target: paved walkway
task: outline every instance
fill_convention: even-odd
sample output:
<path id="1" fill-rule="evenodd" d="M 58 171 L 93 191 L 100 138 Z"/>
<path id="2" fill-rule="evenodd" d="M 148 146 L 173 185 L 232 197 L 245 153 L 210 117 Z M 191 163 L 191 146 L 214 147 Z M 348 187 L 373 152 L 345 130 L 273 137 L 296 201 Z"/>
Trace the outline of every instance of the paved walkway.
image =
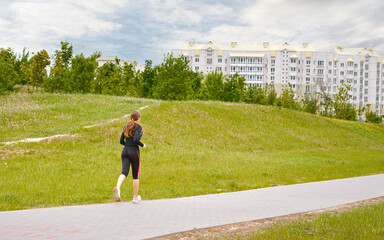
<path id="1" fill-rule="evenodd" d="M 116 239 L 144 239 L 179 232 L 233 223 L 260 219 L 320 209 L 369 199 L 384 196 L 384 174 L 370 176 L 336 180 L 266 188 L 239 192 L 170 199 L 144 201 L 136 205 L 130 202 L 75 206 L 4 212 L 0 212 L 0 239 Z"/>

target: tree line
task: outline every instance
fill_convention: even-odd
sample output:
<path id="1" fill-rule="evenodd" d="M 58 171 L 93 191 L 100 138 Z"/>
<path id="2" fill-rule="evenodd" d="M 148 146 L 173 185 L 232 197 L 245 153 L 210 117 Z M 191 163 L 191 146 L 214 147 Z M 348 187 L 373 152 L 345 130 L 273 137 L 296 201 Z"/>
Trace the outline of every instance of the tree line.
<path id="1" fill-rule="evenodd" d="M 119 59 L 116 58 L 115 62 L 109 62 L 99 67 L 96 59 L 101 56 L 100 52 L 96 52 L 87 57 L 82 54 L 73 55 L 73 45 L 66 41 L 62 41 L 60 49 L 51 56 L 43 49 L 32 56 L 24 50 L 18 57 L 11 49 L 0 49 L 0 95 L 12 91 L 17 91 L 17 86 L 25 85 L 31 88 L 37 88 L 41 91 L 61 93 L 89 93 L 171 100 L 209 100 L 231 102 L 241 102 L 282 107 L 324 116 L 355 121 L 364 113 L 368 122 L 382 122 L 382 117 L 369 110 L 369 107 L 355 110 L 349 100 L 353 97 L 349 94 L 350 86 L 345 84 L 339 87 L 337 95 L 332 96 L 324 92 L 308 94 L 302 99 L 295 98 L 295 93 L 290 85 L 278 96 L 273 85 L 267 84 L 263 86 L 252 85 L 248 86 L 245 83 L 245 78 L 236 74 L 230 77 L 216 71 L 205 75 L 195 72 L 188 67 L 188 62 L 180 57 L 176 58 L 169 54 L 165 56 L 161 64 L 153 66 L 151 60 L 145 60 L 145 67 L 143 71 L 137 71 L 135 65 L 126 63 L 120 64 Z"/>

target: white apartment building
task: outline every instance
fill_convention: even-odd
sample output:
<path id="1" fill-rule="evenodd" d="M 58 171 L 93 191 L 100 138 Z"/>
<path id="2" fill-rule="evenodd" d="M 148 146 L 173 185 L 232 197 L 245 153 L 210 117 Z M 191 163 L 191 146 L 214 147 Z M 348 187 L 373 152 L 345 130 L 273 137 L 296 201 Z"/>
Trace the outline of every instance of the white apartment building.
<path id="1" fill-rule="evenodd" d="M 292 46 L 287 43 L 280 46 L 271 46 L 267 41 L 260 45 L 239 45 L 235 42 L 226 45 L 210 43 L 206 44 L 196 44 L 193 40 L 180 49 L 175 49 L 171 51 L 175 57 L 180 56 L 184 59 L 189 60 L 189 66 L 195 71 L 207 74 L 216 70 L 228 76 L 232 76 L 236 73 L 245 78 L 247 84 L 255 84 L 261 86 L 265 84 L 272 84 L 279 95 L 290 83 L 296 93 L 297 97 L 303 97 L 305 93 L 311 93 L 323 91 L 330 94 L 336 94 L 338 87 L 343 83 L 348 83 L 352 86 L 350 92 L 352 96 L 351 103 L 357 108 L 370 104 L 372 111 L 379 115 L 384 115 L 384 61 L 370 48 L 347 48 L 337 47 L 328 52 L 317 51 L 304 42 L 301 46 Z"/>

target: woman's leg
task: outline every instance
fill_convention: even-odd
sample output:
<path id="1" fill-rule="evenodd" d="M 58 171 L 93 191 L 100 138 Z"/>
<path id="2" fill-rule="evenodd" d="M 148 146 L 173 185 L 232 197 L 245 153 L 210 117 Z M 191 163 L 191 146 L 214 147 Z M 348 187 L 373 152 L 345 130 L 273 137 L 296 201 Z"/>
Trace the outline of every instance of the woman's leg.
<path id="1" fill-rule="evenodd" d="M 134 179 L 133 182 L 134 197 L 134 199 L 137 199 L 138 197 L 139 180 L 140 179 Z"/>
<path id="2" fill-rule="evenodd" d="M 114 197 L 116 201 L 120 201 L 121 200 L 120 193 L 120 188 L 121 186 L 128 174 L 129 173 L 130 161 L 128 157 L 128 153 L 127 150 L 123 149 L 121 156 L 122 160 L 122 172 L 118 179 L 116 187 L 113 189 L 114 195 Z"/>
<path id="3" fill-rule="evenodd" d="M 129 151 L 129 155 L 131 162 L 132 168 L 133 186 L 134 196 L 134 200 L 138 200 L 139 196 L 138 194 L 139 184 L 139 180 L 140 162 L 140 157 L 139 152 L 135 151 Z"/>

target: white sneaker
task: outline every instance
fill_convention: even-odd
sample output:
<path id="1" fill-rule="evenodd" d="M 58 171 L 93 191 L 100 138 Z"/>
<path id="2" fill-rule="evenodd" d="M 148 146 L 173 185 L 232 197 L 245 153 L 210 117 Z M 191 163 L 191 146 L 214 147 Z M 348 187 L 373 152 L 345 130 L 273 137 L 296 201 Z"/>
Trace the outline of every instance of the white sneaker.
<path id="1" fill-rule="evenodd" d="M 137 199 L 133 199 L 132 202 L 136 204 L 140 202 L 138 201 L 141 201 L 141 197 L 142 196 L 138 195 Z"/>
<path id="2" fill-rule="evenodd" d="M 116 187 L 114 189 L 113 187 L 114 199 L 119 202 L 120 201 L 121 201 L 120 193 L 120 189 Z"/>

